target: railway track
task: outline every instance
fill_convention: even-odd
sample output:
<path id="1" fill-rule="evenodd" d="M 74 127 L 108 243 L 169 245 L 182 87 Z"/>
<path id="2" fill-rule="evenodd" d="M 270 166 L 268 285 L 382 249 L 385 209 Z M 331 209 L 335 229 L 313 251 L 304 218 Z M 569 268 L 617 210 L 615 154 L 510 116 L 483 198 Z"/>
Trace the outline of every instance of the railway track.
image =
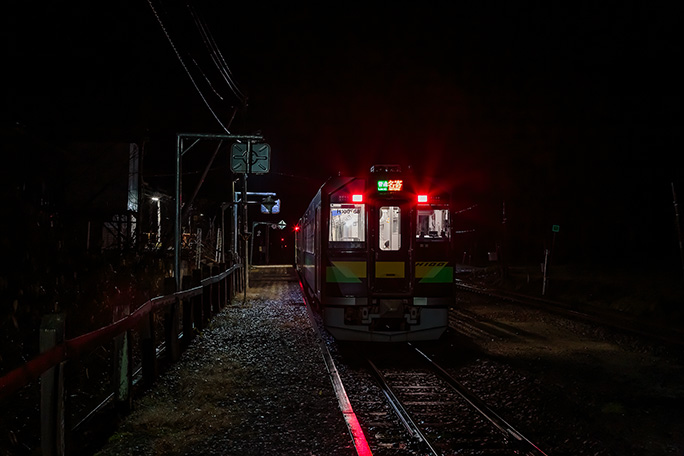
<path id="1" fill-rule="evenodd" d="M 526 295 L 510 291 L 486 288 L 457 281 L 455 285 L 456 289 L 461 292 L 477 294 L 547 311 L 566 317 L 597 324 L 665 343 L 680 346 L 684 346 L 684 331 L 679 328 L 649 322 L 637 317 L 627 315 L 622 312 L 558 302 L 539 297 Z M 454 317 L 450 316 L 450 320 Z"/>
<path id="2" fill-rule="evenodd" d="M 340 402 L 340 409 L 346 420 L 357 454 L 381 456 L 408 455 L 518 455 L 541 456 L 546 454 L 496 413 L 481 399 L 462 385 L 420 349 L 411 344 L 332 344 L 330 338 L 326 344 L 325 332 L 309 306 L 307 308 L 311 322 L 317 330 L 326 364 Z M 328 351 L 326 345 L 333 350 L 332 356 Z"/>
<path id="3" fill-rule="evenodd" d="M 408 344 L 402 352 L 402 360 L 382 358 L 367 359 L 369 370 L 377 382 L 395 417 L 394 425 L 400 424 L 408 441 L 403 446 L 393 442 L 384 442 L 380 439 L 374 444 L 380 448 L 405 448 L 414 454 L 439 455 L 453 454 L 466 455 L 500 455 L 521 454 L 535 456 L 546 454 L 495 412 L 482 400 L 462 385 L 418 348 Z M 379 429 L 376 421 L 374 428 L 376 435 L 389 435 L 396 439 L 397 433 Z M 391 420 L 387 420 L 383 425 L 390 426 Z"/>
<path id="4" fill-rule="evenodd" d="M 558 391 L 564 398 L 562 390 L 537 388 L 528 381 L 535 378 L 535 369 L 518 374 L 515 369 L 475 358 L 480 351 L 474 345 L 471 352 L 453 349 L 471 339 L 493 344 L 495 350 L 501 341 L 520 345 L 526 356 L 530 356 L 525 344 L 535 346 L 534 341 L 544 340 L 533 324 L 517 324 L 520 314 L 514 312 L 512 320 L 483 317 L 476 311 L 464 308 L 451 310 L 449 318 L 453 331 L 447 333 L 447 339 L 437 343 L 388 344 L 336 343 L 317 321 L 339 369 L 340 376 L 367 441 L 369 454 L 379 456 L 440 454 L 445 455 L 544 455 L 544 449 L 557 450 L 562 448 L 576 454 L 599 454 L 606 445 L 619 445 L 620 439 L 606 444 L 603 436 L 585 427 L 584 418 L 573 415 L 584 396 L 577 401 L 577 392 L 566 400 L 558 400 Z M 530 302 L 531 306 L 579 320 L 592 320 L 598 318 L 595 314 L 586 319 L 577 309 L 553 309 L 540 302 Z M 503 418 L 487 406 L 487 402 L 499 408 L 526 433 L 534 425 L 534 438 L 545 442 L 542 446 L 536 445 Z M 518 304 L 525 304 L 523 296 L 502 296 L 497 292 L 460 288 L 462 292 L 474 292 Z M 593 380 L 587 384 L 587 412 L 595 409 L 603 400 L 592 396 L 593 388 L 603 388 Z M 477 391 L 486 401 L 481 400 L 450 377 L 449 372 Z M 426 353 L 448 366 L 448 371 L 432 363 Z M 563 331 L 576 334 L 576 325 L 560 325 Z M 581 368 L 573 378 L 581 382 L 588 381 L 583 377 L 585 373 Z M 617 341 L 631 343 L 617 331 Z M 553 404 L 551 414 L 544 406 L 548 403 Z M 608 428 L 605 434 L 615 439 L 622 438 L 613 436 Z M 582 358 L 577 366 L 587 368 Z M 588 337 L 580 331 L 576 338 Z M 521 317 L 523 323 L 529 323 L 528 317 Z M 540 324 L 547 322 L 548 318 L 541 318 Z M 570 345 L 576 339 L 569 337 Z"/>

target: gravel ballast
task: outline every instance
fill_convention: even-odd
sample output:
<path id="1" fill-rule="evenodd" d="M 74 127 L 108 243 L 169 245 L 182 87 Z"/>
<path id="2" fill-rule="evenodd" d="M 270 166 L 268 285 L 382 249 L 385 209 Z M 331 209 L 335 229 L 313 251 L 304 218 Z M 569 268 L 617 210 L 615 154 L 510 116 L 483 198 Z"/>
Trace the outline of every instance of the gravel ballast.
<path id="1" fill-rule="evenodd" d="M 167 371 L 153 388 L 134 405 L 135 409 L 122 423 L 98 455 L 114 455 L 345 455 L 354 454 L 353 446 L 331 385 L 315 334 L 309 321 L 298 284 L 291 275 L 279 276 L 278 281 L 260 282 L 254 279 L 244 304 L 241 296 L 214 318 L 209 329 L 205 330 L 183 354 L 181 360 Z"/>
<path id="2" fill-rule="evenodd" d="M 555 315 L 544 311 L 466 293 L 459 293 L 452 312 L 452 326 L 441 340 L 419 345 L 457 378 L 550 455 L 624 456 L 629 455 L 680 455 L 683 451 L 681 406 L 684 396 L 681 353 L 639 337 Z M 291 268 L 257 270 L 245 303 L 239 298 L 213 319 L 211 327 L 198 336 L 185 353 L 135 405 L 135 411 L 124 420 L 99 455 L 351 455 L 355 453 L 324 363 L 316 336 L 307 315 L 300 289 Z M 365 349 L 348 350 L 324 333 L 352 403 L 376 456 L 416 454 L 397 432 L 397 442 L 384 442 L 367 420 L 387 409 L 357 358 Z"/>

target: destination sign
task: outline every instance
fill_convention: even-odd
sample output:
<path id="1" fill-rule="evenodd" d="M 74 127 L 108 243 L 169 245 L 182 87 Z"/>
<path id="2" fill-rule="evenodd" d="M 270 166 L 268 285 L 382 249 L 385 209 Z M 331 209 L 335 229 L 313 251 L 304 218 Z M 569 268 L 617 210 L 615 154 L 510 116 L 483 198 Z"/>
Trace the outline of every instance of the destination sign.
<path id="1" fill-rule="evenodd" d="M 403 187 L 403 180 L 381 180 L 377 181 L 377 190 L 383 192 L 388 191 L 392 192 L 397 191 L 401 191 Z"/>

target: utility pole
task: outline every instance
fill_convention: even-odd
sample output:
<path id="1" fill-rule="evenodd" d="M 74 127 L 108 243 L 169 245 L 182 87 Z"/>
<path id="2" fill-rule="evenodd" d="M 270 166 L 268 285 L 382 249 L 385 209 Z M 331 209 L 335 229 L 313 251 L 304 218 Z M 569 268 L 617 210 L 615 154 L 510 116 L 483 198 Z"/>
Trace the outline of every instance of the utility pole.
<path id="1" fill-rule="evenodd" d="M 548 276 L 548 271 L 550 250 L 545 248 L 544 252 L 543 274 L 542 287 L 542 295 L 543 297 L 546 293 L 547 282 Z"/>
<path id="2" fill-rule="evenodd" d="M 203 134 L 189 133 L 178 133 L 176 147 L 176 178 L 175 201 L 176 205 L 174 235 L 174 274 L 176 291 L 181 290 L 181 246 L 182 228 L 181 221 L 182 199 L 182 157 L 202 140 L 224 140 L 247 141 L 251 149 L 251 141 L 260 141 L 264 138 L 260 135 Z M 247 224 L 246 193 L 246 176 L 248 172 L 252 172 L 255 163 L 261 172 L 268 172 L 270 164 L 270 146 L 261 143 L 260 148 L 261 155 L 254 159 L 251 153 L 244 158 L 244 163 L 249 165 L 243 172 L 243 204 L 245 204 L 243 214 L 243 232 L 248 232 Z M 189 146 L 185 147 L 185 140 L 194 140 Z M 199 186 L 194 193 L 196 196 Z M 214 155 L 218 152 L 218 147 Z"/>
<path id="3" fill-rule="evenodd" d="M 243 212 L 242 223 L 242 231 L 244 254 L 244 294 L 243 298 L 246 303 L 246 297 L 247 289 L 249 286 L 249 273 L 248 275 L 249 263 L 248 246 L 249 240 L 248 217 L 247 188 L 247 171 L 242 176 L 243 185 L 242 192 L 242 208 Z M 251 150 L 251 141 L 248 141 L 248 157 Z"/>

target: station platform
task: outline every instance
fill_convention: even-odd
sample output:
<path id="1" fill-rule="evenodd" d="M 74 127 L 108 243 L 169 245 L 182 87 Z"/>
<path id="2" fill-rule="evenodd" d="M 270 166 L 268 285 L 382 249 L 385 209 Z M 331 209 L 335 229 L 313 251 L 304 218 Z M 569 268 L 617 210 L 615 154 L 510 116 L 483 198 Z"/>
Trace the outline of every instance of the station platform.
<path id="1" fill-rule="evenodd" d="M 97 454 L 101 456 L 144 455 L 352 455 L 356 452 L 328 374 L 317 336 L 307 314 L 296 273 L 291 266 L 263 266 L 250 269 L 249 284 L 245 300 L 241 294 L 227 307 L 214 317 L 209 327 L 196 337 L 177 363 L 164 372 L 156 383 L 134 402 L 134 411 L 123 419 L 106 444 Z"/>

